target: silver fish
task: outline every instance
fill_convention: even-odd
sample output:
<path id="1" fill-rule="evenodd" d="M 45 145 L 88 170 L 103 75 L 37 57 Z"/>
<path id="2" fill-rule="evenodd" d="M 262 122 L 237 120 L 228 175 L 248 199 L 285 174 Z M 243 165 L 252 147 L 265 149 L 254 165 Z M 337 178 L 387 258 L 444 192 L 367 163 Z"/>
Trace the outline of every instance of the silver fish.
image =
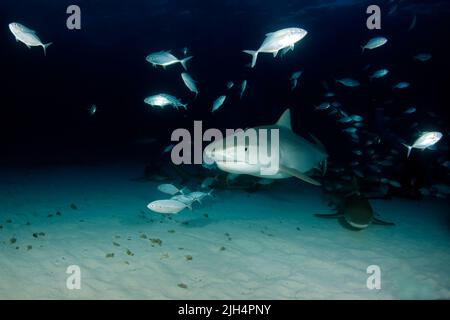
<path id="1" fill-rule="evenodd" d="M 226 98 L 226 97 L 227 96 L 223 95 L 219 97 L 213 102 L 213 106 L 211 112 L 214 112 L 220 108 L 223 104 Z"/>
<path id="2" fill-rule="evenodd" d="M 393 86 L 393 89 L 404 89 L 409 87 L 410 85 L 410 83 L 406 82 L 401 82 L 397 83 L 397 84 Z"/>
<path id="3" fill-rule="evenodd" d="M 244 50 L 242 51 L 252 56 L 252 61 L 250 66 L 253 68 L 255 66 L 258 54 L 261 53 L 272 53 L 276 57 L 279 51 L 285 48 L 293 48 L 296 43 L 301 40 L 307 35 L 307 31 L 303 29 L 299 28 L 286 28 L 281 30 L 280 30 L 266 34 L 266 37 L 259 49 L 255 51 L 253 50 Z"/>
<path id="4" fill-rule="evenodd" d="M 365 49 L 367 49 L 371 50 L 382 46 L 388 42 L 388 40 L 384 37 L 376 37 L 371 39 L 363 46 L 361 46 L 362 50 L 363 53 Z"/>
<path id="5" fill-rule="evenodd" d="M 416 108 L 414 107 L 413 107 L 406 109 L 403 113 L 407 114 L 411 114 L 415 112 L 416 112 Z"/>
<path id="6" fill-rule="evenodd" d="M 44 51 L 44 55 L 46 55 L 46 49 L 53 43 L 51 42 L 45 44 L 40 40 L 35 31 L 30 29 L 19 23 L 14 22 L 9 24 L 9 28 L 12 33 L 15 37 L 16 41 L 19 41 L 23 43 L 29 48 L 33 47 L 34 46 L 40 46 L 42 47 Z"/>
<path id="7" fill-rule="evenodd" d="M 147 208 L 155 212 L 165 214 L 176 214 L 186 208 L 190 208 L 191 210 L 191 206 L 176 200 L 158 200 L 152 202 L 147 205 Z"/>
<path id="8" fill-rule="evenodd" d="M 429 53 L 421 53 L 414 55 L 414 57 L 413 58 L 418 61 L 423 62 L 429 61 L 432 57 L 433 56 Z"/>
<path id="9" fill-rule="evenodd" d="M 410 153 L 413 148 L 424 150 L 437 143 L 443 136 L 444 135 L 440 132 L 425 132 L 411 145 L 403 144 L 408 150 L 407 157 L 409 157 Z"/>
<path id="10" fill-rule="evenodd" d="M 196 97 L 197 97 L 198 93 L 198 90 L 196 85 L 196 81 L 188 74 L 184 72 L 180 74 L 182 75 L 181 76 L 183 81 L 187 87 L 191 92 L 194 92 Z"/>
<path id="11" fill-rule="evenodd" d="M 186 62 L 193 58 L 192 56 L 187 57 L 181 60 L 177 58 L 172 54 L 168 51 L 159 51 L 161 52 L 157 52 L 149 54 L 146 58 L 146 60 L 154 66 L 159 65 L 163 67 L 164 68 L 167 66 L 174 64 L 179 63 L 182 65 L 185 70 L 187 70 Z"/>
<path id="12" fill-rule="evenodd" d="M 336 82 L 338 82 L 345 86 L 350 87 L 358 87 L 360 84 L 361 83 L 357 80 L 350 78 L 343 78 L 341 79 L 337 79 Z"/>
<path id="13" fill-rule="evenodd" d="M 180 100 L 173 96 L 168 94 L 162 93 L 163 94 L 159 94 L 147 97 L 144 101 L 145 103 L 155 107 L 155 106 L 163 108 L 166 106 L 172 106 L 177 109 L 181 106 L 182 107 L 186 110 L 187 110 L 187 104 L 183 104 Z"/>
<path id="14" fill-rule="evenodd" d="M 381 69 L 376 71 L 370 76 L 369 77 L 370 80 L 375 79 L 381 78 L 385 76 L 389 73 L 389 70 L 387 69 Z"/>
<path id="15" fill-rule="evenodd" d="M 241 84 L 240 99 L 242 99 L 242 98 L 247 86 L 247 80 L 243 80 Z"/>

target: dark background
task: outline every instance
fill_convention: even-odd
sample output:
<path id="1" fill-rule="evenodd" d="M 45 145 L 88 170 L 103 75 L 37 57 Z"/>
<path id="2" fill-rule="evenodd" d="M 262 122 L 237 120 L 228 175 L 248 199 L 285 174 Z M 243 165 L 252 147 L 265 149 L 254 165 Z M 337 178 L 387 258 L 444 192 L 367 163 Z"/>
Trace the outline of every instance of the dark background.
<path id="1" fill-rule="evenodd" d="M 366 1 L 357 1 L 349 6 L 350 1 L 328 1 L 334 4 L 316 8 L 320 1 L 237 1 L 139 1 L 100 1 L 2 0 L 0 4 L 0 75 L 1 79 L 0 146 L 1 161 L 26 162 L 44 159 L 51 161 L 75 159 L 132 159 L 160 152 L 169 143 L 172 130 L 179 127 L 192 128 L 194 120 L 203 120 L 205 127 L 234 128 L 273 123 L 287 106 L 292 108 L 295 131 L 304 134 L 311 131 L 322 140 L 334 159 L 347 152 L 354 146 L 332 118 L 313 111 L 313 107 L 325 101 L 322 80 L 326 80 L 338 95 L 333 99 L 342 103 L 344 110 L 364 116 L 369 130 L 386 137 L 386 144 L 396 146 L 402 138 L 411 144 L 416 131 L 409 128 L 412 122 L 418 121 L 420 130 L 440 130 L 448 135 L 449 61 L 449 6 L 446 1 L 401 1 L 395 15 L 388 15 L 388 1 L 369 2 L 382 7 L 382 31 L 371 31 L 366 28 Z M 265 33 L 292 26 L 302 27 L 310 33 L 282 59 L 260 53 L 255 69 L 244 67 L 252 58 L 240 51 L 244 49 L 256 50 L 263 41 Z M 149 53 L 169 49 L 180 59 L 185 45 L 194 57 L 187 65 L 189 74 L 198 81 L 200 94 L 196 100 L 181 81 L 182 66 L 154 68 L 144 60 Z M 36 31 L 44 43 L 52 41 L 45 58 L 41 47 L 27 48 L 23 43 L 17 43 L 7 27 L 10 22 L 19 22 Z M 170 93 L 189 103 L 188 111 L 170 109 L 153 109 L 143 103 L 144 97 L 160 92 Z M 73 31 L 66 28 L 66 8 L 72 4 L 80 5 L 82 13 L 82 29 Z M 360 45 L 378 34 L 389 38 L 387 46 L 361 54 Z M 419 110 L 416 115 L 386 124 L 378 122 L 375 110 L 395 118 L 412 105 Z M 210 113 L 213 100 L 225 92 L 228 79 L 236 82 L 222 108 L 214 114 Z M 361 80 L 361 87 L 352 89 L 333 85 L 334 78 L 351 77 Z M 391 70 L 389 76 L 369 84 L 367 75 L 382 66 Z M 297 89 L 291 93 L 289 77 L 296 70 L 304 70 Z M 390 87 L 399 81 L 411 81 L 412 87 L 405 92 L 395 94 Z M 434 58 L 428 63 L 414 62 L 412 56 L 419 52 L 431 52 Z M 239 101 L 239 86 L 242 79 L 248 79 L 248 87 L 243 99 Z M 135 140 L 150 137 L 158 139 L 154 145 L 135 144 Z M 95 103 L 99 112 L 91 118 L 86 108 Z M 407 32 L 415 11 L 417 15 L 417 24 L 414 30 Z M 427 111 L 434 111 L 440 118 L 429 118 Z M 382 127 L 391 129 L 393 135 L 385 135 Z M 387 100 L 393 100 L 393 104 L 383 105 Z M 369 71 L 362 71 L 370 63 Z"/>

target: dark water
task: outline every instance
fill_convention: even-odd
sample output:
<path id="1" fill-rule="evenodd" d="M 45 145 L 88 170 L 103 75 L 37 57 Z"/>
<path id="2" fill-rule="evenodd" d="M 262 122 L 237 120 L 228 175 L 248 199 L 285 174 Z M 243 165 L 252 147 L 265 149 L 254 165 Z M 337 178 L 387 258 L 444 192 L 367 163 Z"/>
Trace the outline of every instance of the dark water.
<path id="1" fill-rule="evenodd" d="M 295 131 L 305 135 L 311 131 L 325 143 L 332 158 L 344 164 L 352 159 L 347 155 L 354 146 L 333 118 L 313 111 L 313 107 L 325 101 L 322 81 L 326 81 L 337 95 L 334 100 L 341 102 L 348 113 L 362 115 L 370 132 L 380 137 L 386 149 L 394 147 L 404 152 L 399 142 L 411 143 L 418 131 L 409 127 L 417 120 L 419 130 L 438 130 L 444 132 L 443 144 L 448 140 L 448 67 L 449 5 L 444 1 L 401 1 L 395 13 L 389 16 L 388 11 L 397 2 L 379 1 L 382 11 L 382 29 L 374 31 L 366 28 L 366 1 L 131 1 L 78 1 L 82 14 L 82 29 L 73 31 L 66 28 L 68 1 L 2 1 L 0 5 L 1 45 L 2 106 L 0 110 L 2 160 L 26 162 L 41 158 L 51 161 L 73 157 L 89 162 L 96 157 L 114 159 L 145 157 L 160 151 L 170 142 L 170 133 L 177 127 L 192 128 L 193 120 L 202 120 L 204 127 L 233 128 L 273 123 L 287 106 L 292 109 Z M 245 66 L 251 58 L 240 50 L 259 48 L 265 33 L 291 26 L 303 27 L 310 34 L 283 58 L 273 59 L 270 54 L 261 54 L 254 70 Z M 195 57 L 188 64 L 188 71 L 198 82 L 200 93 L 196 100 L 180 79 L 181 65 L 170 66 L 165 70 L 153 67 L 144 59 L 151 51 L 170 50 L 181 58 L 183 46 Z M 13 20 L 36 30 L 43 42 L 54 41 L 45 58 L 40 47 L 29 50 L 21 43 L 16 43 L 7 26 Z M 142 102 L 145 96 L 166 91 L 189 103 L 189 111 L 155 110 Z M 382 48 L 361 54 L 360 46 L 370 38 L 379 35 L 387 36 L 389 43 Z M 236 82 L 223 108 L 215 114 L 210 113 L 213 100 L 226 92 L 225 84 L 229 80 Z M 361 87 L 352 89 L 334 85 L 334 78 L 351 77 L 361 80 Z M 384 66 L 392 72 L 386 78 L 370 83 L 367 74 Z M 382 118 L 387 115 L 395 119 L 410 105 L 419 109 L 416 114 L 386 124 Z M 298 90 L 290 91 L 289 77 L 295 70 L 303 70 Z M 406 92 L 394 93 L 391 88 L 397 81 L 408 81 L 413 85 Z M 419 52 L 430 52 L 434 56 L 430 62 L 422 63 L 413 61 L 412 56 Z M 136 146 L 132 141 L 145 137 L 153 137 L 159 140 L 152 146 Z M 248 79 L 248 88 L 243 100 L 238 100 L 241 79 Z M 417 161 L 427 162 L 445 154 L 445 149 L 439 153 L 427 154 Z M 99 113 L 90 118 L 86 109 L 95 102 Z M 418 25 L 411 31 L 407 31 L 415 13 Z M 431 110 L 439 117 L 434 118 L 427 115 Z"/>
<path id="2" fill-rule="evenodd" d="M 74 3 L 81 7 L 81 30 L 66 29 L 66 8 L 74 2 L 63 0 L 0 0 L 0 298 L 79 299 L 151 298 L 156 299 L 351 299 L 449 299 L 449 231 L 449 71 L 450 1 L 275 0 L 182 1 L 160 0 L 81 0 Z M 204 128 L 243 128 L 274 123 L 290 107 L 294 131 L 308 140 L 311 132 L 325 144 L 329 157 L 327 174 L 311 176 L 322 183 L 322 189 L 292 178 L 274 182 L 247 175 L 235 176 L 200 166 L 173 166 L 169 154 L 161 155 L 176 128 L 185 128 L 192 132 L 194 120 L 201 120 Z M 282 58 L 262 53 L 253 69 L 246 66 L 252 58 L 241 50 L 258 50 L 266 33 L 289 27 L 303 27 L 309 34 Z M 144 59 L 149 53 L 168 50 L 181 59 L 184 46 L 194 58 L 187 63 L 189 74 L 198 82 L 199 94 L 196 100 L 179 77 L 184 68 L 178 65 L 154 68 Z M 203 203 L 183 194 L 192 210 L 185 208 L 168 216 L 150 205 L 173 197 L 160 189 L 162 183 L 172 183 L 179 189 L 205 192 Z M 364 127 L 358 129 L 360 142 L 353 142 L 335 116 L 315 111 L 315 106 L 337 100 L 348 115 L 362 115 Z M 16 21 L 36 31 L 43 43 L 52 42 L 45 57 L 41 47 L 28 48 L 22 43 L 16 42 L 7 25 Z M 143 102 L 146 96 L 167 92 L 188 103 L 188 110 L 153 108 Z M 444 137 L 430 150 L 413 150 L 409 159 L 402 143 L 412 144 L 423 131 L 441 131 Z M 383 291 L 368 291 L 366 267 L 376 265 L 383 270 Z M 66 281 L 68 264 L 82 268 L 84 290 L 72 292 Z M 367 30 L 367 5 L 378 4 L 382 10 L 382 30 Z M 389 38 L 387 45 L 361 53 L 361 45 L 377 35 Z M 358 88 L 348 88 L 334 82 L 347 76 L 362 82 Z M 384 67 L 391 71 L 385 78 L 369 81 L 369 74 Z M 289 77 L 294 71 L 303 70 L 298 87 L 292 92 Z M 211 114 L 213 100 L 226 93 L 225 106 Z M 341 215 L 340 220 L 317 218 L 315 213 L 331 214 L 335 208 Z M 412 58 L 419 53 L 432 53 L 432 60 L 420 63 Z M 391 87 L 402 80 L 412 84 L 409 89 L 394 91 Z M 239 99 L 240 84 L 245 78 L 249 83 L 243 99 Z M 368 226 L 373 217 L 396 224 Z M 337 96 L 325 99 L 324 80 Z M 99 109 L 93 117 L 87 110 L 94 103 Z M 366 219 L 351 225 L 352 214 Z M 403 114 L 410 106 L 418 110 L 412 115 Z M 408 31 L 414 16 L 418 17 L 416 27 Z M 236 84 L 230 91 L 225 88 L 230 79 Z M 203 187 L 202 182 L 215 177 L 209 186 Z"/>

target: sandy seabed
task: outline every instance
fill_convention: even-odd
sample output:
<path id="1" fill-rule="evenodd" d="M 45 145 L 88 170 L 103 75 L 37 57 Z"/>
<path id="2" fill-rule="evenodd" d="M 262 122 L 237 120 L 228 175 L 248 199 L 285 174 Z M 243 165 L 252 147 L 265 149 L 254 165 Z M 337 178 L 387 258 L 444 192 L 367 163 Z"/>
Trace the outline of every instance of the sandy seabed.
<path id="1" fill-rule="evenodd" d="M 4 168 L 0 170 L 0 298 L 5 299 L 450 299 L 450 247 L 449 206 L 445 200 L 428 199 L 423 201 L 376 200 L 371 203 L 383 219 L 397 223 L 395 227 L 373 226 L 359 232 L 344 229 L 336 220 L 318 219 L 312 214 L 331 212 L 321 198 L 321 190 L 294 180 L 286 180 L 270 189 L 255 193 L 216 190 L 216 197 L 194 205 L 192 212 L 186 209 L 171 219 L 151 212 L 145 207 L 150 201 L 168 198 L 156 189 L 158 183 L 131 181 L 142 173 L 142 165 L 109 164 L 90 166 L 47 167 L 38 169 Z M 369 265 L 378 265 L 381 270 L 381 290 L 369 290 L 365 284 L 369 275 L 366 270 Z M 66 285 L 67 267 L 78 265 L 81 271 L 81 290 L 69 290 Z"/>

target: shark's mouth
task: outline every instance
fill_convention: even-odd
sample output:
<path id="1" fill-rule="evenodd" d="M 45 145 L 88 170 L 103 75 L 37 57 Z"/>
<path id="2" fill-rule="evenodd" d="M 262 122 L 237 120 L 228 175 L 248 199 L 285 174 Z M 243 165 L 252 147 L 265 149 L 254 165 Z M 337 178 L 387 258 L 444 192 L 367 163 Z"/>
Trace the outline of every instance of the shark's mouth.
<path id="1" fill-rule="evenodd" d="M 367 223 L 368 224 L 363 224 L 357 223 L 347 220 L 348 223 L 353 227 L 358 229 L 362 229 L 367 228 L 369 224 Z"/>

